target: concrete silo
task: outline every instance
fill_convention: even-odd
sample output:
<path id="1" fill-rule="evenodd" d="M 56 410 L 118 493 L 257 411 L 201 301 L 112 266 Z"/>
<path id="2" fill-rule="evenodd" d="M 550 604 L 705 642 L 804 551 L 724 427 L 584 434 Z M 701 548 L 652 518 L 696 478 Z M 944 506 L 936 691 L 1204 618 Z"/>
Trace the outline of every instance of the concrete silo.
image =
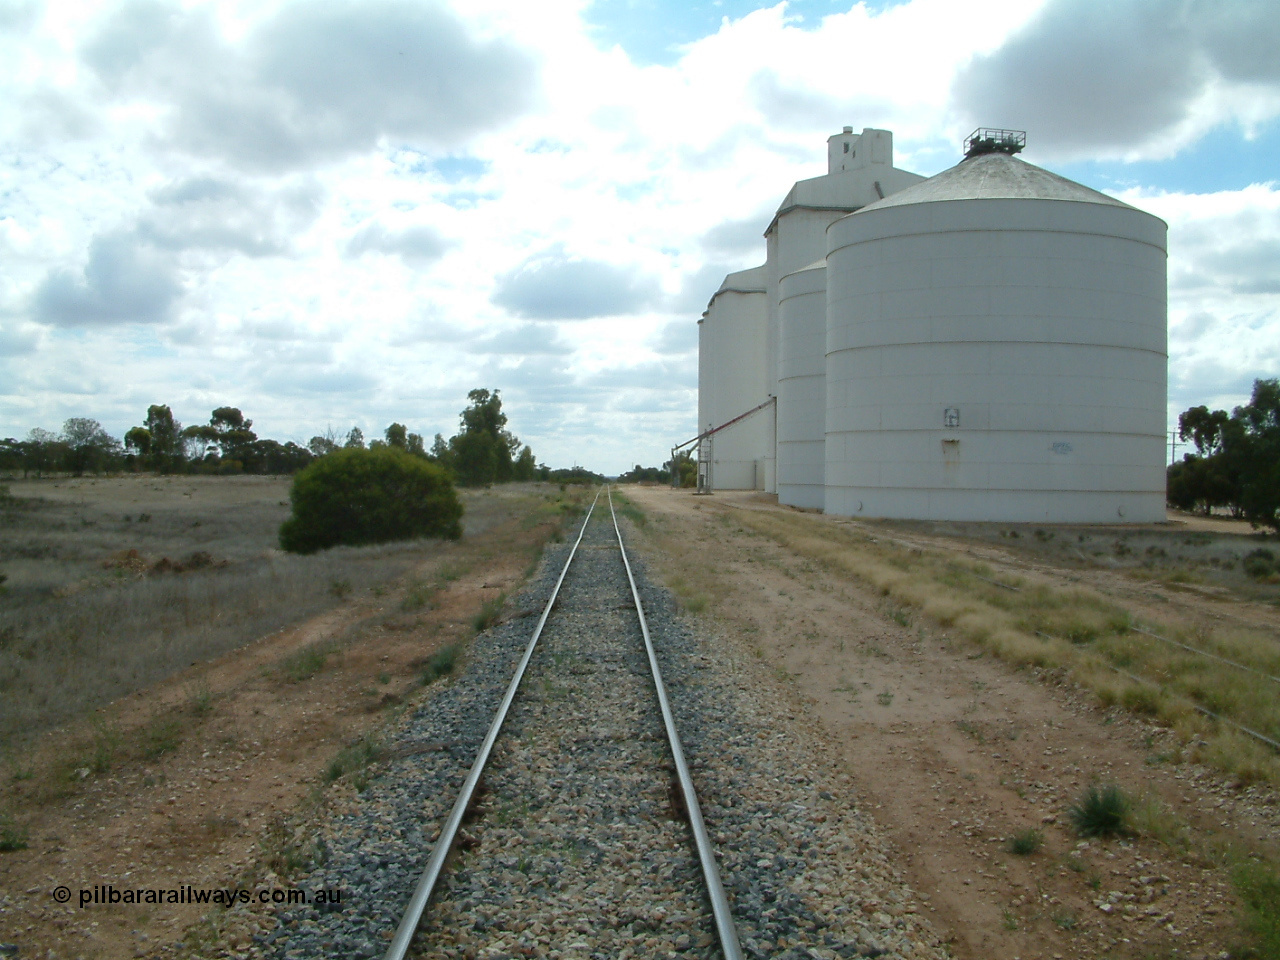
<path id="1" fill-rule="evenodd" d="M 781 504 L 818 509 L 824 508 L 826 395 L 825 386 L 826 313 L 826 264 L 823 260 L 781 277 L 779 285 L 778 442 L 777 494 Z"/>
<path id="2" fill-rule="evenodd" d="M 826 512 L 843 515 L 1034 522 L 1146 522 L 1163 520 L 1167 339 L 1166 224 L 1150 214 L 1013 157 L 1023 139 L 1012 131 L 979 131 L 970 141 L 967 159 L 947 171 L 834 222 L 827 232 Z"/>
<path id="3" fill-rule="evenodd" d="M 699 324 L 699 432 L 718 427 L 768 400 L 767 339 L 768 312 L 764 279 L 766 267 L 762 266 L 728 275 L 713 297 Z M 715 489 L 759 489 L 764 487 L 764 455 L 774 447 L 774 422 L 771 408 L 718 431 L 703 445 L 700 456 L 705 482 Z"/>

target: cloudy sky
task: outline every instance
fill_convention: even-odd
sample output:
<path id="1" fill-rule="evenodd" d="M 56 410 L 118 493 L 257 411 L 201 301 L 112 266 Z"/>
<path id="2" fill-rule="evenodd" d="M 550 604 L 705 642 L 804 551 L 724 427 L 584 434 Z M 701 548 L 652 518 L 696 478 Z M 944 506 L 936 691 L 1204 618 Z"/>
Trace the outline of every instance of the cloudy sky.
<path id="1" fill-rule="evenodd" d="M 608 473 L 660 461 L 696 428 L 696 319 L 724 273 L 763 261 L 762 231 L 792 181 L 825 173 L 825 138 L 846 125 L 894 130 L 897 166 L 929 176 L 959 161 L 962 137 L 978 124 L 1028 130 L 1027 159 L 1150 210 L 1170 223 L 1170 417 L 1198 402 L 1229 407 L 1246 399 L 1254 377 L 1280 375 L 1280 8 L 1271 0 L 912 0 L 905 2 L 686 0 L 326 0 L 322 2 L 0 2 L 0 437 L 59 427 L 68 416 L 93 416 L 119 437 L 154 403 L 168 403 L 183 423 L 204 422 L 214 406 L 239 405 L 264 436 L 303 441 L 329 427 L 377 435 L 394 419 L 425 435 L 453 433 L 469 388 L 500 388 L 514 430 L 552 467 L 577 463 Z"/>

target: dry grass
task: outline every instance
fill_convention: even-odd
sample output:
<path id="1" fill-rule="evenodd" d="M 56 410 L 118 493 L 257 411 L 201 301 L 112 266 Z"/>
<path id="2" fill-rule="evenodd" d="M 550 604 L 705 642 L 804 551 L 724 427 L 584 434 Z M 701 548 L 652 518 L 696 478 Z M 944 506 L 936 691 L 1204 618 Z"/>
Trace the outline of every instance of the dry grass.
<path id="1" fill-rule="evenodd" d="M 13 741 L 156 682 L 196 662 L 212 658 L 333 607 L 350 595 L 378 588 L 446 547 L 435 540 L 332 550 L 305 557 L 283 554 L 276 549 L 277 529 L 287 514 L 287 478 L 132 478 L 12 484 L 13 499 L 0 513 L 0 573 L 7 576 L 0 616 L 0 753 L 13 752 Z M 510 498 L 528 499 L 527 509 L 561 518 L 568 514 L 557 497 L 550 506 L 540 503 L 547 495 L 516 487 L 467 495 L 466 533 L 475 534 L 508 514 Z M 206 558 L 182 572 L 156 572 L 198 552 Z M 290 667 L 291 676 L 310 668 L 301 662 Z"/>
<path id="2" fill-rule="evenodd" d="M 841 575 L 850 576 L 871 586 L 896 610 L 911 610 L 1019 665 L 1067 671 L 1106 703 L 1158 718 L 1178 731 L 1185 741 L 1197 743 L 1196 754 L 1245 782 L 1265 780 L 1280 786 L 1280 764 L 1274 752 L 1225 725 L 1213 723 L 1192 708 L 1196 704 L 1280 741 L 1280 687 L 1266 678 L 1195 654 L 1134 630 L 1136 620 L 1122 604 L 1085 587 L 1064 589 L 996 573 L 982 564 L 943 551 L 910 546 L 859 527 L 796 515 L 740 510 L 734 520 Z M 1146 624 L 1150 631 L 1238 662 L 1259 672 L 1280 676 L 1280 643 L 1262 631 L 1204 629 L 1177 623 Z M 1117 667 L 1146 681 L 1139 684 L 1117 672 Z"/>

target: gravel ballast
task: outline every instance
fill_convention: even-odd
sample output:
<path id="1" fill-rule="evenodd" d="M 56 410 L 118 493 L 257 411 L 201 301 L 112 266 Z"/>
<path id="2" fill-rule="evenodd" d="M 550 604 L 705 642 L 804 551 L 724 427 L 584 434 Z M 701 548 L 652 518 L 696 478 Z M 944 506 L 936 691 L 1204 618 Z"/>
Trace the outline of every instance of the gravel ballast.
<path id="1" fill-rule="evenodd" d="M 719 957 L 711 914 L 691 838 L 673 789 L 673 772 L 626 578 L 602 497 L 491 758 L 478 799 L 427 911 L 414 948 L 421 957 Z M 947 956 L 843 777 L 818 763 L 802 724 L 763 668 L 679 615 L 669 591 L 653 584 L 632 556 L 648 622 L 745 954 L 750 957 L 942 957 Z M 319 864 L 297 884 L 308 891 L 342 890 L 342 904 L 286 908 L 256 946 L 269 957 L 381 957 L 538 618 L 514 617 L 473 640 L 464 669 L 397 725 L 364 792 L 339 802 L 313 838 Z M 570 547 L 549 549 L 537 579 L 512 603 L 520 612 L 540 613 Z"/>

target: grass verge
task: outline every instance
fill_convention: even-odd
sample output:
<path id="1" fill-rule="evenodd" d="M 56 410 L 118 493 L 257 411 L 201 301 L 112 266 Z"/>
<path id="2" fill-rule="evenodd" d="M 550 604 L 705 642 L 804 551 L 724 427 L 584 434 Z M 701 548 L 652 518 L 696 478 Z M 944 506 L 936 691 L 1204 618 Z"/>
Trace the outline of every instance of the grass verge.
<path id="1" fill-rule="evenodd" d="M 1269 748 L 1196 712 L 1195 704 L 1274 739 L 1280 739 L 1280 701 L 1276 684 L 1261 674 L 1280 675 L 1280 646 L 1262 632 L 1171 623 L 1146 624 L 1142 633 L 1128 608 L 1086 587 L 1061 588 L 995 571 L 982 563 L 892 540 L 890 533 L 870 525 L 834 524 L 829 520 L 744 510 L 735 512 L 732 520 L 829 570 L 865 583 L 879 593 L 900 622 L 921 615 L 1017 665 L 1067 671 L 1106 704 L 1160 720 L 1192 746 L 1192 758 L 1218 767 L 1244 783 L 1265 781 L 1280 787 L 1280 759 Z M 1252 673 L 1160 640 L 1153 633 L 1247 666 Z"/>

